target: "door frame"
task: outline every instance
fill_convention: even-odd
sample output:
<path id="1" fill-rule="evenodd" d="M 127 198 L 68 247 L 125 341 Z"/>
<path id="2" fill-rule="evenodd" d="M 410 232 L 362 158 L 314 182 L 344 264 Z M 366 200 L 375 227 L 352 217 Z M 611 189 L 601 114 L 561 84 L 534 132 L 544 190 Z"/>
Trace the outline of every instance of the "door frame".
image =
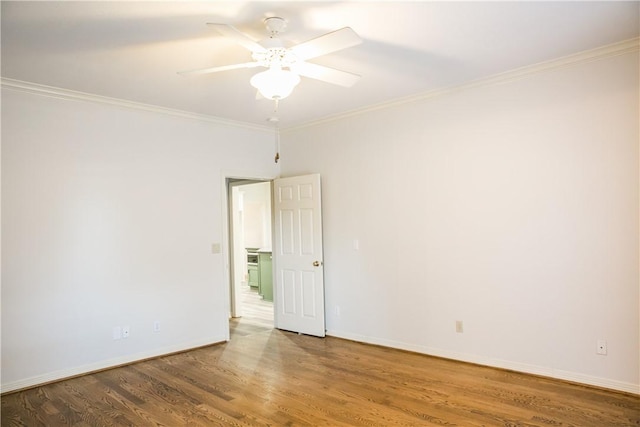
<path id="1" fill-rule="evenodd" d="M 236 298 L 234 286 L 233 268 L 234 264 L 232 234 L 232 220 L 230 215 L 231 209 L 231 190 L 235 186 L 264 182 L 269 182 L 273 192 L 273 181 L 278 176 L 259 176 L 240 173 L 223 173 L 222 180 L 223 210 L 222 208 L 223 228 L 222 233 L 224 261 L 225 265 L 223 282 L 226 283 L 224 296 L 227 307 L 226 324 L 226 341 L 230 341 L 230 329 L 229 320 L 232 316 Z M 271 199 L 271 208 L 272 246 L 273 244 L 273 193 Z M 276 290 L 274 285 L 274 300 Z M 274 316 L 274 325 L 275 323 L 275 314 Z"/>

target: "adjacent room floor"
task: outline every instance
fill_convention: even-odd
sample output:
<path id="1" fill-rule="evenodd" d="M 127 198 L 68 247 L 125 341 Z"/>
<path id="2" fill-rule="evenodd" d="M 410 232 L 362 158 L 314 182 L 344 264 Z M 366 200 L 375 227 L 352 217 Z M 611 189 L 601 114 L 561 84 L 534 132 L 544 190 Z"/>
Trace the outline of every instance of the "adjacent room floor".
<path id="1" fill-rule="evenodd" d="M 243 286 L 240 296 L 242 303 L 242 316 L 230 319 L 230 325 L 231 339 L 237 336 L 244 336 L 272 330 L 274 325 L 273 303 L 262 299 L 258 293 L 257 289 L 253 289 L 248 286 Z"/>

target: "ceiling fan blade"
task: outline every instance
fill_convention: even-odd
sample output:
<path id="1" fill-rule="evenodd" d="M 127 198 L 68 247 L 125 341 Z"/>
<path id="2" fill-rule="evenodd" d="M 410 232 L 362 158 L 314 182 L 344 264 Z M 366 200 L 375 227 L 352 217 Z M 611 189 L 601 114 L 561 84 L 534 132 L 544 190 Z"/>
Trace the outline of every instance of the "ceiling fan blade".
<path id="1" fill-rule="evenodd" d="M 308 77 L 334 84 L 345 87 L 349 87 L 356 83 L 360 78 L 361 76 L 356 74 L 307 62 L 298 62 L 290 66 L 291 71 L 302 76 Z"/>
<path id="2" fill-rule="evenodd" d="M 231 65 L 221 66 L 201 69 L 182 71 L 178 72 L 178 74 L 187 76 L 190 75 L 197 75 L 206 74 L 224 71 L 243 68 L 252 68 L 260 66 L 260 63 L 256 62 L 250 62 L 246 63 L 236 64 Z"/>
<path id="3" fill-rule="evenodd" d="M 349 27 L 347 27 L 334 31 L 294 46 L 290 50 L 301 60 L 305 60 L 314 58 L 326 54 L 360 44 L 362 40 L 354 30 Z"/>
<path id="4" fill-rule="evenodd" d="M 261 52 L 265 51 L 265 48 L 249 37 L 232 26 L 227 24 L 207 23 L 207 25 L 211 27 L 216 29 L 220 34 L 233 40 L 250 51 L 253 52 Z"/>

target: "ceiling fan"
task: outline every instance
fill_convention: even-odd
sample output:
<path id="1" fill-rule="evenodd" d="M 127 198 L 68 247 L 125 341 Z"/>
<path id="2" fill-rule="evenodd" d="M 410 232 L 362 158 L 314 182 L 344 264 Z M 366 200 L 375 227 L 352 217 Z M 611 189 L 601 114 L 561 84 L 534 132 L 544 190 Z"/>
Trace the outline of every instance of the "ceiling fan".
<path id="1" fill-rule="evenodd" d="M 257 42 L 231 25 L 214 23 L 206 24 L 215 29 L 222 35 L 231 39 L 251 52 L 253 61 L 251 62 L 178 72 L 182 75 L 198 75 L 244 68 L 264 67 L 268 69 L 253 76 L 250 82 L 264 98 L 275 100 L 283 99 L 291 93 L 300 80 L 300 76 L 307 77 L 346 87 L 352 86 L 361 77 L 356 74 L 312 63 L 305 61 L 330 53 L 360 44 L 362 40 L 354 30 L 348 27 L 337 30 L 291 47 L 286 47 L 283 41 L 278 35 L 285 30 L 286 22 L 282 17 L 270 17 L 263 20 L 270 35 L 267 39 Z"/>

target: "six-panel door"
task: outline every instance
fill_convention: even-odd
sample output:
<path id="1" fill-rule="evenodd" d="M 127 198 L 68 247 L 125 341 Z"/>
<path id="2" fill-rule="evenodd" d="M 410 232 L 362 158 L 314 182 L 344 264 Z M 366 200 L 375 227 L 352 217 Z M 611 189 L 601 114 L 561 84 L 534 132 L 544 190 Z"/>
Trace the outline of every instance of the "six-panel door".
<path id="1" fill-rule="evenodd" d="M 275 216 L 274 243 L 274 261 L 276 288 L 274 294 L 275 324 L 277 328 L 321 337 L 325 337 L 324 294 L 322 244 L 322 232 L 320 174 L 277 179 L 274 182 L 274 212 Z"/>

